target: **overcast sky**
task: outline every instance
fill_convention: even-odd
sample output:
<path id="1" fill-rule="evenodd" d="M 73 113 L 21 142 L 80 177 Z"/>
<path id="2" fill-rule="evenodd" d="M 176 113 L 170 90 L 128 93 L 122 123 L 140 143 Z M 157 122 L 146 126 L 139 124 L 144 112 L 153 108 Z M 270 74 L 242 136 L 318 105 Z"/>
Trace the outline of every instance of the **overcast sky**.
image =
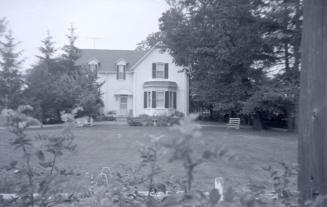
<path id="1" fill-rule="evenodd" d="M 18 47 L 24 50 L 23 55 L 25 59 L 25 68 L 35 61 L 35 57 L 38 53 L 37 49 L 40 45 L 40 41 L 46 36 L 46 31 L 49 30 L 55 42 L 57 48 L 61 48 L 66 42 L 67 29 L 73 24 L 76 30 L 78 36 L 77 45 L 80 48 L 94 48 L 94 40 L 96 49 L 135 49 L 137 43 L 145 39 L 148 34 L 158 31 L 158 20 L 163 12 L 167 10 L 168 6 L 164 0 L 0 0 L 0 18 L 6 17 L 9 23 L 8 28 L 12 30 L 15 38 L 22 43 Z"/>

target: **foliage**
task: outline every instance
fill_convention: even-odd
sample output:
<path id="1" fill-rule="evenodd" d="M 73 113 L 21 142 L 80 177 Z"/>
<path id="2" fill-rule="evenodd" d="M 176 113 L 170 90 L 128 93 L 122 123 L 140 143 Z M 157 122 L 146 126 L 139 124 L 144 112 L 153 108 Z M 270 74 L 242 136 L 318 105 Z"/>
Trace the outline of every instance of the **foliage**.
<path id="1" fill-rule="evenodd" d="M 262 169 L 267 172 L 272 183 L 272 192 L 264 192 L 270 194 L 271 199 L 264 198 L 259 196 L 262 201 L 268 206 L 292 207 L 297 206 L 298 198 L 298 193 L 296 190 L 297 185 L 296 182 L 296 177 L 298 173 L 297 166 L 293 165 L 283 162 L 278 162 L 276 166 L 271 165 Z M 270 190 L 269 188 L 265 190 Z"/>
<path id="2" fill-rule="evenodd" d="M 256 1 L 241 1 L 237 0 L 227 1 L 196 1 L 183 0 L 176 3 L 170 10 L 163 14 L 160 20 L 161 22 L 160 28 L 163 34 L 163 42 L 169 49 L 177 64 L 186 66 L 191 78 L 191 83 L 192 97 L 199 101 L 205 101 L 208 105 L 212 105 L 216 108 L 227 113 L 234 111 L 238 112 L 241 108 L 240 101 L 244 101 L 248 98 L 252 91 L 254 86 L 259 82 L 263 74 L 262 69 L 274 59 L 272 55 L 273 50 L 271 46 L 262 38 L 267 31 L 260 17 L 253 14 L 258 6 Z"/>
<path id="3" fill-rule="evenodd" d="M 10 145 L 21 154 L 21 158 L 17 160 L 13 160 L 9 165 L 2 168 L 0 170 L 14 175 L 14 187 L 11 192 L 14 196 L 9 199 L 1 199 L 0 201 L 2 205 L 9 206 L 44 206 L 54 206 L 67 201 L 68 200 L 59 194 L 62 193 L 62 185 L 66 178 L 66 170 L 59 168 L 57 164 L 58 158 L 64 155 L 64 153 L 74 150 L 76 146 L 73 143 L 73 135 L 70 128 L 65 128 L 60 136 L 38 135 L 33 141 L 25 132 L 28 127 L 40 122 L 28 115 L 32 109 L 30 106 L 19 106 L 17 111 L 9 109 L 2 112 L 8 119 L 8 129 L 15 137 L 10 141 Z M 35 147 L 38 143 L 41 147 Z"/>
<path id="4" fill-rule="evenodd" d="M 0 41 L 0 95 L 1 93 L 0 102 L 0 110 L 6 108 L 16 108 L 22 101 L 21 95 L 23 87 L 23 83 L 21 75 L 19 71 L 20 64 L 22 63 L 22 59 L 20 61 L 21 51 L 17 52 L 15 51 L 18 43 L 16 43 L 11 31 L 9 31 L 4 37 L 4 41 Z"/>
<path id="5" fill-rule="evenodd" d="M 131 126 L 172 126 L 176 124 L 178 124 L 179 120 L 185 115 L 181 112 L 179 112 L 177 111 L 172 114 L 168 115 L 162 115 L 150 116 L 145 114 L 137 117 L 129 117 L 128 120 L 128 124 Z"/>
<path id="6" fill-rule="evenodd" d="M 278 92 L 280 97 L 287 91 L 287 97 L 294 97 L 291 103 L 285 102 L 274 103 L 272 98 L 269 105 L 259 105 L 263 102 L 258 101 L 255 105 L 272 109 L 265 110 L 265 115 L 276 116 L 269 113 L 277 111 L 275 105 L 282 104 L 289 121 L 288 125 L 291 126 L 295 115 L 295 105 L 297 98 L 299 82 L 300 50 L 302 15 L 302 0 L 276 0 L 270 1 L 240 0 L 207 1 L 191 0 L 169 0 L 170 9 L 161 16 L 160 23 L 161 39 L 165 47 L 169 48 L 171 54 L 178 65 L 182 65 L 190 75 L 191 103 L 199 103 L 211 111 L 217 111 L 223 114 L 238 114 L 242 113 L 244 102 L 253 102 L 258 96 L 257 91 L 268 93 L 265 82 L 268 77 L 277 74 L 272 70 L 277 70 L 281 73 L 274 78 L 278 84 L 273 93 Z M 259 119 L 254 115 L 255 122 Z M 279 93 L 276 89 L 280 89 Z"/>
<path id="7" fill-rule="evenodd" d="M 261 85 L 258 89 L 248 100 L 243 103 L 243 107 L 242 112 L 244 114 L 252 115 L 255 119 L 259 119 L 262 126 L 254 126 L 259 128 L 259 129 L 268 127 L 264 124 L 270 120 L 277 119 L 280 117 L 284 117 L 291 116 L 289 113 L 289 108 L 295 108 L 295 98 L 294 93 L 290 92 L 290 90 L 293 90 L 293 86 L 282 85 L 282 83 L 275 80 L 267 80 L 265 84 Z"/>
<path id="8" fill-rule="evenodd" d="M 205 162 L 211 160 L 216 160 L 219 158 L 226 158 L 227 160 L 231 160 L 235 158 L 233 154 L 225 148 L 221 147 L 210 149 L 210 146 L 205 146 L 201 147 L 202 151 L 194 151 L 194 145 L 200 145 L 199 139 L 201 136 L 200 125 L 194 122 L 194 119 L 196 119 L 196 115 L 191 115 L 193 116 L 186 117 L 180 121 L 180 125 L 175 125 L 174 128 L 179 132 L 179 136 L 175 137 L 168 142 L 164 143 L 164 146 L 170 150 L 171 155 L 169 159 L 170 162 L 180 161 L 184 169 L 185 175 L 184 188 L 185 192 L 191 191 L 194 178 L 195 169 Z"/>
<path id="9" fill-rule="evenodd" d="M 96 74 L 88 68 L 75 65 L 75 61 L 79 58 L 79 49 L 74 45 L 77 37 L 74 33 L 74 28 L 70 28 L 70 33 L 68 36 L 69 44 L 64 46 L 64 53 L 62 57 L 55 57 L 55 52 L 54 43 L 49 33 L 48 33 L 46 38 L 42 41 L 43 45 L 39 48 L 41 53 L 39 57 L 39 61 L 33 68 L 28 71 L 26 78 L 28 86 L 25 92 L 25 96 L 28 101 L 35 109 L 35 116 L 39 118 L 42 122 L 61 122 L 60 112 L 65 111 L 71 111 L 74 107 L 79 106 L 83 107 L 84 110 L 77 115 L 94 117 L 99 114 L 99 110 L 103 105 L 101 98 L 100 88 L 102 84 L 97 82 L 97 74 Z"/>
<path id="10" fill-rule="evenodd" d="M 154 33 L 153 33 L 149 35 L 148 35 L 146 39 L 137 44 L 136 50 L 141 51 L 145 51 L 149 50 L 153 47 L 157 45 L 161 40 L 162 39 L 161 35 L 162 36 L 161 32 L 156 32 Z"/>

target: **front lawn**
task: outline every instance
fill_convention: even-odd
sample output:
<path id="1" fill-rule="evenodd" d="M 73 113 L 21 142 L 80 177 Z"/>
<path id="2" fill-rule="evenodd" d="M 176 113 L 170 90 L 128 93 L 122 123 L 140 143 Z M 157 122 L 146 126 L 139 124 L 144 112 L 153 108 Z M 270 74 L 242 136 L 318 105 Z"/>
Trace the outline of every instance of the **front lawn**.
<path id="1" fill-rule="evenodd" d="M 220 161 L 205 163 L 196 171 L 195 182 L 195 186 L 200 188 L 205 191 L 211 189 L 215 177 L 223 177 L 226 184 L 234 186 L 245 186 L 250 183 L 263 183 L 269 180 L 269 176 L 262 168 L 270 165 L 274 165 L 278 162 L 283 161 L 290 163 L 296 162 L 297 140 L 295 134 L 280 132 L 257 132 L 249 130 L 230 130 L 220 127 L 202 127 L 202 135 L 197 142 L 210 146 L 224 146 L 236 155 L 238 159 L 231 161 Z M 59 162 L 63 167 L 80 171 L 85 181 L 91 174 L 95 175 L 103 167 L 108 167 L 115 171 L 123 164 L 131 166 L 135 166 L 140 162 L 139 150 L 141 146 L 150 142 L 155 137 L 160 136 L 162 140 L 166 137 L 175 136 L 176 132 L 170 128 L 164 127 L 140 127 L 118 126 L 109 125 L 107 126 L 99 126 L 80 128 L 74 129 L 75 139 L 77 146 L 77 150 L 72 154 L 68 154 L 60 158 Z M 10 135 L 4 130 L 0 129 L 0 166 L 7 164 L 13 159 L 20 155 L 9 147 L 8 143 Z M 160 164 L 166 176 L 172 175 L 176 177 L 183 175 L 183 168 L 177 163 L 168 163 L 167 153 L 160 158 Z M 61 128 L 46 128 L 42 129 L 29 129 L 27 133 L 31 136 L 38 134 L 52 134 L 60 132 Z M 194 145 L 195 151 L 197 147 L 202 145 Z M 83 179 L 77 179 L 82 182 Z"/>

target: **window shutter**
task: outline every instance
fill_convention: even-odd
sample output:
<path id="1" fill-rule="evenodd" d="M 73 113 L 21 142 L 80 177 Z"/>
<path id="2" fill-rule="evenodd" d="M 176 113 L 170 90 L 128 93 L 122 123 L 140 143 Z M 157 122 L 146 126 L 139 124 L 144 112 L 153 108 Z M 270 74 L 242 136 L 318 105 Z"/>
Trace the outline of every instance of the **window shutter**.
<path id="1" fill-rule="evenodd" d="M 126 65 L 124 65 L 123 70 L 123 79 L 126 80 Z"/>
<path id="2" fill-rule="evenodd" d="M 120 66 L 116 65 L 116 78 L 118 81 L 119 77 L 119 67 Z"/>
<path id="3" fill-rule="evenodd" d="M 156 108 L 156 91 L 152 91 L 152 108 Z"/>
<path id="4" fill-rule="evenodd" d="M 165 79 L 168 79 L 168 65 L 169 67 L 168 63 L 165 63 L 165 72 L 164 70 L 165 74 L 164 75 Z"/>
<path id="5" fill-rule="evenodd" d="M 147 92 L 144 92 L 144 108 L 147 108 Z"/>
<path id="6" fill-rule="evenodd" d="M 165 108 L 169 108 L 169 91 L 165 91 Z"/>
<path id="7" fill-rule="evenodd" d="M 156 77 L 156 63 L 152 63 L 152 78 L 155 79 Z"/>
<path id="8" fill-rule="evenodd" d="M 173 92 L 173 106 L 175 110 L 177 107 L 177 97 L 176 92 Z"/>

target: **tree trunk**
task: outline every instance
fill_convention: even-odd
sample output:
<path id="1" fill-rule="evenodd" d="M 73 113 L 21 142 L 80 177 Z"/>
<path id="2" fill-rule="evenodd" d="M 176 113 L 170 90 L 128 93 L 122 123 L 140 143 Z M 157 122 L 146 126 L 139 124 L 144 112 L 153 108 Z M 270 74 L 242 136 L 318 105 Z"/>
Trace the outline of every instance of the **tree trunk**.
<path id="1" fill-rule="evenodd" d="M 295 29 L 296 35 L 295 34 L 294 53 L 294 66 L 293 66 L 295 71 L 300 71 L 301 57 L 301 52 L 300 48 L 301 42 L 301 29 L 302 31 L 301 22 L 301 18 L 303 13 L 302 8 L 301 1 L 303 0 L 297 0 L 296 5 L 295 21 L 296 21 L 295 25 Z M 299 95 L 297 92 L 295 95 L 295 102 L 294 121 L 294 130 L 296 131 L 298 130 L 299 116 Z"/>
<path id="2" fill-rule="evenodd" d="M 327 126 L 326 119 L 327 113 L 326 109 L 327 105 L 327 20 L 327 0 L 304 0 L 304 18 L 302 42 L 302 60 L 301 83 L 300 103 L 299 138 L 298 158 L 299 164 L 298 187 L 300 194 L 300 204 L 303 206 L 306 201 L 315 199 L 315 196 L 326 194 L 326 177 L 325 164 L 326 158 L 324 153 L 326 146 Z"/>

